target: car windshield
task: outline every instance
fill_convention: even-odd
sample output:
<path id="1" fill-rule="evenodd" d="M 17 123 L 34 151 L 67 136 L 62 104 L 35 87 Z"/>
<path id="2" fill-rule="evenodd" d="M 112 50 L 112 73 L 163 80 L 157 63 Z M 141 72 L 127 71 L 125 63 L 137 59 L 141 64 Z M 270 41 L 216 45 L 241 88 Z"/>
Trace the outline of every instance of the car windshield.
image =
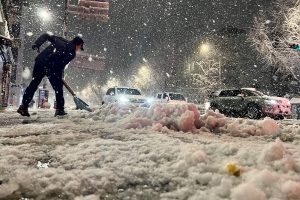
<path id="1" fill-rule="evenodd" d="M 141 95 L 141 94 L 137 89 L 127 88 L 118 88 L 117 90 L 118 94 L 122 94 L 135 95 Z"/>
<path id="2" fill-rule="evenodd" d="M 185 101 L 185 98 L 180 94 L 174 94 L 170 93 L 169 96 L 170 96 L 170 100 L 181 100 Z"/>

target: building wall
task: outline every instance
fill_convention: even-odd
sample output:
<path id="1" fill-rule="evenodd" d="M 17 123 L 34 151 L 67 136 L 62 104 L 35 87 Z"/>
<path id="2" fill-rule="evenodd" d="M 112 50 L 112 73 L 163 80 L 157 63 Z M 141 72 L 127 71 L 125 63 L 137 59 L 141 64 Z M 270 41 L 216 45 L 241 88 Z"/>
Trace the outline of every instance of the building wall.
<path id="1" fill-rule="evenodd" d="M 14 56 L 12 52 L 12 48 L 14 48 L 14 41 L 11 37 L 12 34 L 11 29 L 12 31 L 10 20 L 12 23 L 16 23 L 13 20 L 17 13 L 19 7 L 14 4 L 9 0 L 1 0 L 0 3 L 0 45 L 1 49 L 0 54 L 0 108 L 6 107 L 12 105 L 17 106 L 16 91 L 20 90 L 12 80 L 11 77 L 15 77 L 15 70 L 12 69 L 15 65 L 15 61 Z"/>

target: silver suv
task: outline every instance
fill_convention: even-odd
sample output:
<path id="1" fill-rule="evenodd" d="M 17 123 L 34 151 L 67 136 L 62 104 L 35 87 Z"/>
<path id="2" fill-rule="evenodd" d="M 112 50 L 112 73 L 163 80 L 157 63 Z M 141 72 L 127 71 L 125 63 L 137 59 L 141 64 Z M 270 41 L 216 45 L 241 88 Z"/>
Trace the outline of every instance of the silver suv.
<path id="1" fill-rule="evenodd" d="M 112 88 L 109 88 L 106 93 L 102 100 L 102 105 L 105 104 L 113 103 L 117 102 L 121 105 L 128 104 L 132 104 L 136 106 L 149 106 L 150 104 L 150 102 L 146 96 L 141 95 L 140 91 L 135 88 L 125 87 L 116 87 Z"/>
<path id="2" fill-rule="evenodd" d="M 282 119 L 291 115 L 291 106 L 289 100 L 285 98 L 279 97 L 268 96 L 258 91 L 254 88 L 243 88 L 239 89 L 225 89 L 217 91 L 211 94 L 210 99 L 210 109 L 214 110 L 217 109 L 222 113 L 226 115 L 238 117 L 248 117 L 254 119 L 258 119 L 262 117 L 268 116 L 277 119 Z"/>

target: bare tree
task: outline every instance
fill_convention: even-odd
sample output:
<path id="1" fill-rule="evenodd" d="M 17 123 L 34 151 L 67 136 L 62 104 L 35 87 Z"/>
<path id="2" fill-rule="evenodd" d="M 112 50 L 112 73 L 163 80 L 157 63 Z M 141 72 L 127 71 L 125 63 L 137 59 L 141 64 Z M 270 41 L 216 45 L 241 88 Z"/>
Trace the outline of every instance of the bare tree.
<path id="1" fill-rule="evenodd" d="M 288 75 L 292 75 L 296 79 L 298 79 L 296 75 L 300 69 L 300 52 L 292 48 L 290 48 L 292 44 L 300 44 L 300 0 L 277 0 L 274 4 L 274 9 L 267 13 L 261 11 L 258 16 L 254 20 L 254 26 L 250 31 L 248 40 L 250 41 L 261 56 L 264 62 L 265 61 L 267 65 L 273 67 L 274 74 Z M 267 16 L 271 16 L 269 20 Z"/>
<path id="2" fill-rule="evenodd" d="M 198 68 L 192 73 L 191 74 L 192 82 L 191 80 L 192 87 L 197 87 L 202 94 L 206 96 L 207 95 L 213 91 L 219 88 L 220 88 L 221 84 L 222 83 L 220 79 L 221 71 L 220 67 L 221 67 L 219 62 L 215 60 L 200 60 L 194 62 L 195 68 Z"/>

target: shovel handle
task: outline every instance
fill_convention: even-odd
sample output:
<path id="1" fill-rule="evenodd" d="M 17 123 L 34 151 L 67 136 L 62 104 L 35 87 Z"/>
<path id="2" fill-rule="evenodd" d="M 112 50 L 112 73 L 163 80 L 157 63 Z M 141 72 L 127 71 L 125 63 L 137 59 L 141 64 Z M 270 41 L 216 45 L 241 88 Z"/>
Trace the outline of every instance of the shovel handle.
<path id="1" fill-rule="evenodd" d="M 76 95 L 72 89 L 64 79 L 63 77 L 62 80 L 62 81 L 64 85 L 70 93 L 74 96 L 76 96 Z"/>

